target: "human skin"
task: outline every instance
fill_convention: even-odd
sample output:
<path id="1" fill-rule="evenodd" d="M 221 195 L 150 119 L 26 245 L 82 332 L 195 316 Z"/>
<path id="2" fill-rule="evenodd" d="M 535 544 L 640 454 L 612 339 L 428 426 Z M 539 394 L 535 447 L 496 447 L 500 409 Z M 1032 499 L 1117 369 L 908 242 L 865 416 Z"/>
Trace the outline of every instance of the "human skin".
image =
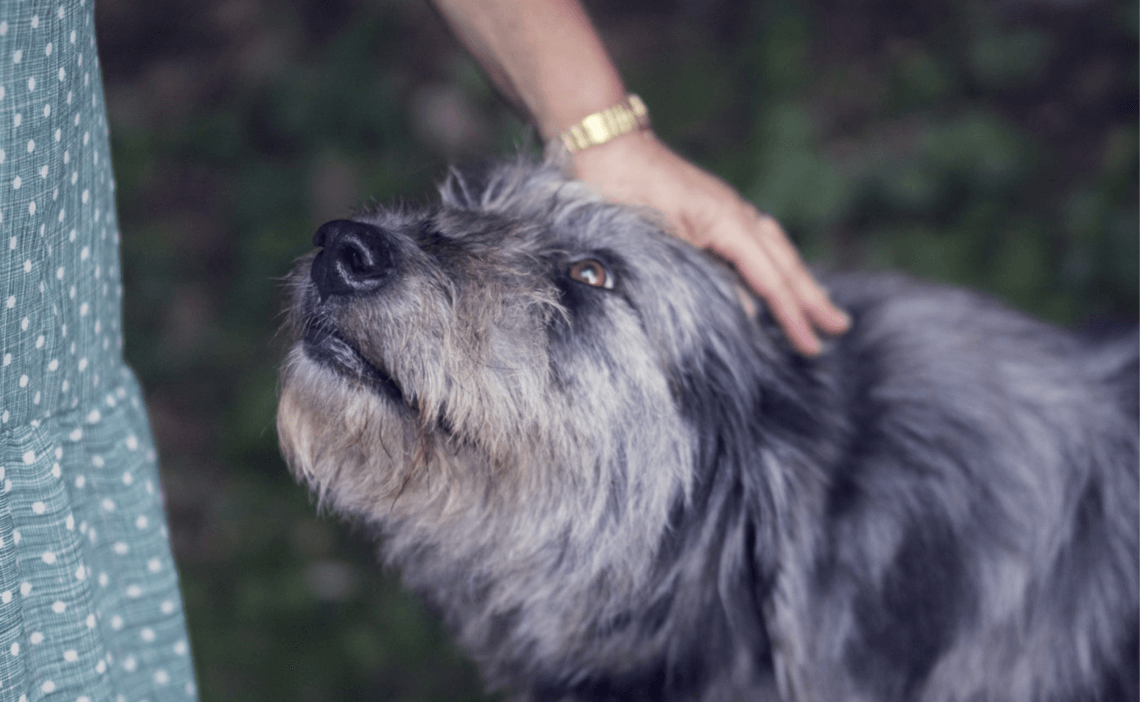
<path id="1" fill-rule="evenodd" d="M 850 326 L 846 314 L 835 306 L 809 272 L 778 222 L 749 204 L 728 184 L 677 155 L 648 131 L 633 132 L 571 155 L 575 175 L 612 201 L 654 207 L 665 215 L 677 235 L 693 244 L 716 253 L 734 265 L 745 281 L 763 298 L 795 348 L 804 355 L 816 355 L 821 348 L 817 332 L 839 334 Z M 619 103 L 628 91 L 578 0 L 433 0 L 435 6 L 507 100 L 531 120 L 547 143 L 586 116 Z"/>

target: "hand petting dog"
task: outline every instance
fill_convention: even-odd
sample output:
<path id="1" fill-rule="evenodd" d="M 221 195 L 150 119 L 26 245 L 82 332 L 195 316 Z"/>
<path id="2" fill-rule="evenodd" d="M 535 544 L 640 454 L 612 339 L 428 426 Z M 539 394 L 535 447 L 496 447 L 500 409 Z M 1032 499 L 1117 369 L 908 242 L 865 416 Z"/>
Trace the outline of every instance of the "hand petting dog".
<path id="1" fill-rule="evenodd" d="M 850 326 L 846 315 L 830 301 L 800 258 L 777 221 L 754 208 L 724 182 L 682 158 L 644 131 L 621 136 L 573 154 L 576 175 L 612 201 L 653 207 L 664 213 L 676 234 L 695 245 L 713 251 L 735 266 L 745 281 L 762 297 L 794 346 L 801 354 L 816 355 L 821 349 L 815 330 L 830 334 L 841 334 Z M 531 120 L 548 143 L 587 116 L 620 103 L 628 92 L 578 0 L 551 0 L 523 3 L 512 0 L 434 0 L 434 4 L 507 100 Z"/>
<path id="2" fill-rule="evenodd" d="M 575 174 L 611 201 L 653 207 L 665 214 L 675 233 L 695 246 L 712 251 L 733 264 L 744 280 L 762 297 L 796 349 L 802 354 L 816 355 L 822 350 L 814 329 L 832 335 L 844 333 L 850 325 L 846 314 L 836 307 L 811 275 L 778 222 L 751 205 L 723 181 L 677 155 L 647 131 L 615 139 L 606 144 L 574 154 Z"/>

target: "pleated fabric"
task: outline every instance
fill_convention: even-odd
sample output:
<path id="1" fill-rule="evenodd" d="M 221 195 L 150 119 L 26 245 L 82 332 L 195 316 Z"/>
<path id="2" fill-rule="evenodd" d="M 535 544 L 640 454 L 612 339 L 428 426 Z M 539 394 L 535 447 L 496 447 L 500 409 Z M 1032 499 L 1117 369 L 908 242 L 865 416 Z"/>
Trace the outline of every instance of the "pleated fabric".
<path id="1" fill-rule="evenodd" d="M 0 702 L 54 700 L 70 702 L 195 700 L 197 696 L 175 566 L 170 550 L 154 448 L 138 384 L 122 357 L 119 239 L 106 115 L 95 43 L 93 0 L 0 0 Z"/>

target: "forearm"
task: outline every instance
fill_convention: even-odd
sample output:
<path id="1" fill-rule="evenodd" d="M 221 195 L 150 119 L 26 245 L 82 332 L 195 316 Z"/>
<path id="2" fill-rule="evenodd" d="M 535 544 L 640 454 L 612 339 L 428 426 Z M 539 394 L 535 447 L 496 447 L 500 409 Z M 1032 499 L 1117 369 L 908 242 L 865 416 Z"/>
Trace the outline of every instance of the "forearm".
<path id="1" fill-rule="evenodd" d="M 432 0 L 458 37 L 482 66 L 501 93 L 527 115 L 547 141 L 590 114 L 613 105 L 625 96 L 625 87 L 578 0 Z"/>

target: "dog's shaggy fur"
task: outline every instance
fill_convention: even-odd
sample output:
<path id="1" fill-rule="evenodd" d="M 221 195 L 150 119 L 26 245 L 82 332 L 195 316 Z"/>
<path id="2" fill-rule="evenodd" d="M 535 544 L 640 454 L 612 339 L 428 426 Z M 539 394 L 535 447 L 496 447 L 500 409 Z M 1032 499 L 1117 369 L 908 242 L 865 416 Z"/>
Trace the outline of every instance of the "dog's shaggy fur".
<path id="1" fill-rule="evenodd" d="M 512 160 L 450 175 L 439 207 L 375 211 L 323 226 L 314 242 L 324 251 L 302 259 L 291 277 L 291 325 L 297 339 L 284 366 L 278 424 L 282 448 L 293 470 L 331 509 L 379 528 L 384 556 L 433 605 L 480 664 L 488 682 L 530 700 L 1084 701 L 1137 699 L 1138 577 L 1138 358 L 1136 334 L 1096 343 L 1035 321 L 975 294 L 890 276 L 836 275 L 823 280 L 855 323 L 816 360 L 796 357 L 760 304 L 721 263 L 664 233 L 650 215 L 604 202 L 552 169 Z"/>

